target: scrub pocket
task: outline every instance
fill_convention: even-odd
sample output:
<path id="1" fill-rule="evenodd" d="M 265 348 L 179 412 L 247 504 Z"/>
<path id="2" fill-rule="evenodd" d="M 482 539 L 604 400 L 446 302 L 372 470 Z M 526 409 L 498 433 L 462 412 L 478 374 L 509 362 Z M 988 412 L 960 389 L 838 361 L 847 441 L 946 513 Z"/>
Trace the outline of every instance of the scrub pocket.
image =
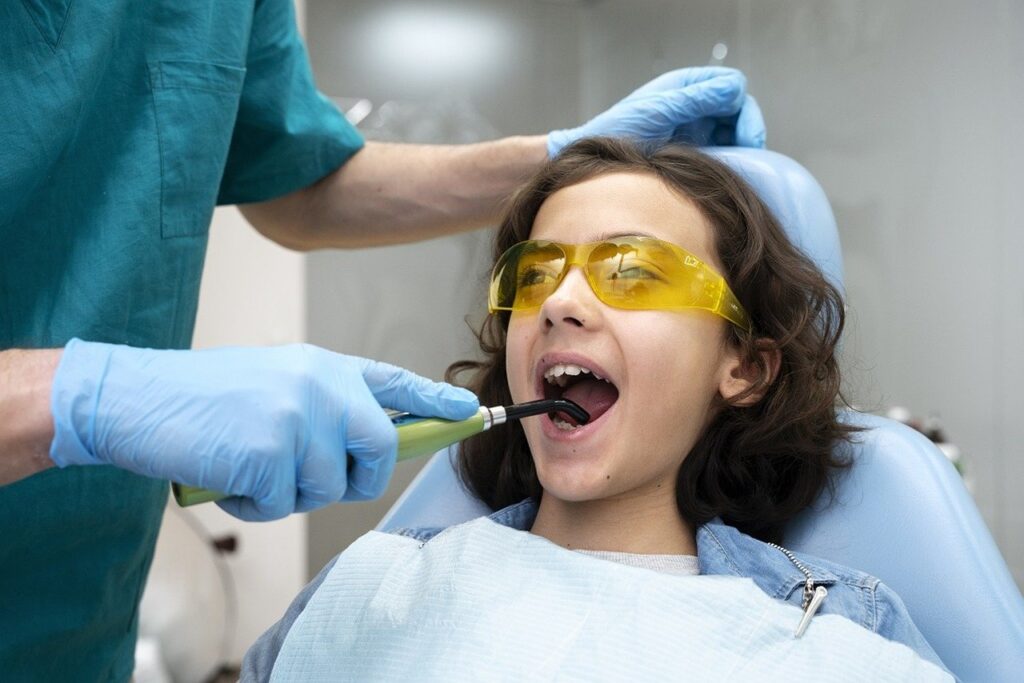
<path id="1" fill-rule="evenodd" d="M 246 69 L 207 62 L 175 61 L 161 61 L 148 65 L 155 108 L 161 177 L 161 234 L 163 239 L 206 234 L 211 219 L 230 144 Z"/>

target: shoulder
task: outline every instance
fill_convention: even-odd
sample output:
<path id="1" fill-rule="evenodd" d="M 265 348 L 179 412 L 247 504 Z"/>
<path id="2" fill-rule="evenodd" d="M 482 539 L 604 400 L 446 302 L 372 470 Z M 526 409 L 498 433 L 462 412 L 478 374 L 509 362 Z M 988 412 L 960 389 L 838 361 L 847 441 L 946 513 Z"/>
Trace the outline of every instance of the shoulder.
<path id="1" fill-rule="evenodd" d="M 905 644 L 915 650 L 920 656 L 941 666 L 941 662 L 915 625 L 900 597 L 879 579 L 865 572 L 817 557 L 792 551 L 757 540 L 715 519 L 697 530 L 698 560 L 702 574 L 726 574 L 750 578 L 769 596 L 802 608 L 804 590 L 809 577 L 815 586 L 824 586 L 829 592 L 819 608 L 818 614 L 838 614 L 887 639 Z"/>
<path id="2" fill-rule="evenodd" d="M 804 588 L 809 578 L 815 586 L 823 584 L 829 591 L 828 598 L 822 606 L 822 612 L 839 613 L 872 631 L 876 620 L 872 613 L 880 581 L 867 573 L 820 558 L 796 552 L 755 539 L 716 519 L 701 527 L 697 535 L 699 560 L 702 574 L 728 574 L 750 578 L 771 597 L 800 605 Z M 883 601 L 895 596 L 891 591 L 883 591 L 881 597 Z"/>

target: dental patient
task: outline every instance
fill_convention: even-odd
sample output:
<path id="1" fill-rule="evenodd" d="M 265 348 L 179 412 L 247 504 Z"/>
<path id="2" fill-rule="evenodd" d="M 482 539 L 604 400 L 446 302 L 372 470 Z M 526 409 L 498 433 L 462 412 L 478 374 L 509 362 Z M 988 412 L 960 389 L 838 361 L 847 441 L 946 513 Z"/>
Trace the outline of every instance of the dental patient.
<path id="1" fill-rule="evenodd" d="M 570 398 L 591 414 L 585 426 L 559 413 L 493 428 L 463 443 L 457 460 L 461 479 L 495 514 L 446 529 L 409 529 L 394 533 L 369 532 L 331 562 L 245 657 L 243 680 L 952 680 L 893 592 L 869 575 L 784 549 L 785 525 L 827 489 L 830 472 L 845 465 L 832 453 L 853 431 L 835 419 L 840 383 L 835 351 L 844 323 L 842 296 L 794 246 L 758 197 L 731 169 L 691 148 L 671 146 L 646 151 L 618 141 L 590 138 L 571 146 L 534 176 L 517 195 L 498 231 L 487 319 L 479 337 L 484 360 L 457 363 L 450 374 L 472 373 L 470 384 L 485 405 L 504 405 L 546 398 Z"/>

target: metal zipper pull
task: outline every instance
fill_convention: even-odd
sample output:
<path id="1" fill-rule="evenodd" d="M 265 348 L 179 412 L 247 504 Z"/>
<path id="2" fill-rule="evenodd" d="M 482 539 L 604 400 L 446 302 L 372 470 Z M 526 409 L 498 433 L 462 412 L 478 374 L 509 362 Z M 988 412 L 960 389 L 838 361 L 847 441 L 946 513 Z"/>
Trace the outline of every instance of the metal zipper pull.
<path id="1" fill-rule="evenodd" d="M 820 585 L 816 586 L 812 574 L 807 568 L 791 551 L 774 543 L 769 543 L 768 545 L 782 552 L 800 571 L 806 578 L 802 599 L 801 608 L 805 611 L 795 633 L 795 638 L 800 638 L 806 630 L 812 618 L 819 609 L 821 604 L 827 596 L 827 589 Z"/>
<path id="2" fill-rule="evenodd" d="M 814 596 L 815 585 L 813 579 L 808 575 L 803 592 L 801 606 L 801 610 L 806 610 Z"/>
<path id="3" fill-rule="evenodd" d="M 826 597 L 828 592 L 825 587 L 818 585 L 814 590 L 809 602 L 806 603 L 803 616 L 800 621 L 795 633 L 795 638 L 800 638 L 806 630 L 812 618 L 815 614 Z"/>

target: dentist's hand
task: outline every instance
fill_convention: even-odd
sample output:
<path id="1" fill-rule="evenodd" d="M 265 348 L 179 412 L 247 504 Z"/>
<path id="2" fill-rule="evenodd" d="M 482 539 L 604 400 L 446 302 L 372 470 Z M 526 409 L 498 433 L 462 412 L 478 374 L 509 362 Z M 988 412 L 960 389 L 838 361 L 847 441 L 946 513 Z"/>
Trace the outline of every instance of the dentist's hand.
<path id="1" fill-rule="evenodd" d="M 194 351 L 153 350 L 72 340 L 65 348 L 54 379 L 51 401 L 55 432 L 49 455 L 58 466 L 108 464 L 148 476 L 236 495 L 219 502 L 223 509 L 244 520 L 268 520 L 342 500 L 367 500 L 381 495 L 390 477 L 397 453 L 397 433 L 380 405 L 421 415 L 460 419 L 472 416 L 479 403 L 470 392 L 426 379 L 396 367 L 303 344 L 272 348 L 230 348 Z"/>
<path id="2" fill-rule="evenodd" d="M 742 73 L 734 69 L 722 67 L 696 67 L 679 69 L 663 74 L 641 87 L 606 111 L 577 128 L 553 131 L 548 136 L 548 153 L 552 158 L 565 146 L 583 137 L 596 136 L 627 137 L 635 140 L 659 143 L 671 140 L 698 145 L 734 145 L 752 147 L 765 147 L 765 126 L 759 107 L 752 97 L 746 94 L 746 80 Z"/>

